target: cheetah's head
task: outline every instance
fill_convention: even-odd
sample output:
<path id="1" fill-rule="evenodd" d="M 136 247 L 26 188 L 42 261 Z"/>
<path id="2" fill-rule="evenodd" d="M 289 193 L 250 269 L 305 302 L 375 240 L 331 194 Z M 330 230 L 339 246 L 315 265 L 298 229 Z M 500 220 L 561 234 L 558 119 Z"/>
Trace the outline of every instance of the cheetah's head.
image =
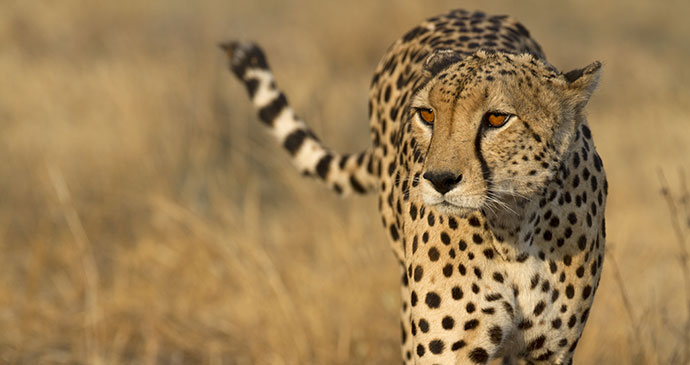
<path id="1" fill-rule="evenodd" d="M 586 67 L 563 74 L 558 72 L 547 63 L 528 54 L 488 53 L 481 51 L 464 58 L 452 51 L 434 51 L 426 61 L 425 70 L 427 81 L 412 97 L 410 116 L 419 150 L 425 151 L 421 192 L 425 203 L 447 214 L 464 215 L 477 209 L 510 210 L 533 198 L 553 179 L 570 147 L 577 126 L 585 120 L 583 110 L 598 82 L 602 65 L 597 61 Z"/>

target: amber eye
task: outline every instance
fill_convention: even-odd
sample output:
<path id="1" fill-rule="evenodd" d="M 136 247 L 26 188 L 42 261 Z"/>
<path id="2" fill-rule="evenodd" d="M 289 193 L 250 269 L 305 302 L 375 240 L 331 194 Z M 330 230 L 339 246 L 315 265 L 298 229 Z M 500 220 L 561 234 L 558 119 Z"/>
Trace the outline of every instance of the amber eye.
<path id="1" fill-rule="evenodd" d="M 425 108 L 421 108 L 417 110 L 420 117 L 425 123 L 429 124 L 433 124 L 433 123 L 435 119 L 434 110 Z"/>
<path id="2" fill-rule="evenodd" d="M 484 118 L 486 122 L 489 126 L 497 128 L 502 126 L 513 116 L 509 114 L 508 114 L 493 112 L 489 112 L 487 113 L 486 113 Z"/>

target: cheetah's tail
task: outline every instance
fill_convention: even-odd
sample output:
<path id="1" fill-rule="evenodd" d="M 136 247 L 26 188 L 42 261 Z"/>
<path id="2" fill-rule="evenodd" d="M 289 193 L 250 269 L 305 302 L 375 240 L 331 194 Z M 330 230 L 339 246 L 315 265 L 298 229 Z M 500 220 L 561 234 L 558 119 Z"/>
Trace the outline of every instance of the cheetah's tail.
<path id="1" fill-rule="evenodd" d="M 271 131 L 278 141 L 290 154 L 296 167 L 305 175 L 319 177 L 331 188 L 339 194 L 346 195 L 352 191 L 362 194 L 375 190 L 377 186 L 376 181 L 374 156 L 371 149 L 352 155 L 336 153 L 327 149 L 301 119 L 296 116 L 282 91 L 278 89 L 263 52 L 257 44 L 240 42 L 227 42 L 219 45 L 228 55 L 230 69 L 245 85 L 253 104 L 257 110 L 260 119 Z"/>

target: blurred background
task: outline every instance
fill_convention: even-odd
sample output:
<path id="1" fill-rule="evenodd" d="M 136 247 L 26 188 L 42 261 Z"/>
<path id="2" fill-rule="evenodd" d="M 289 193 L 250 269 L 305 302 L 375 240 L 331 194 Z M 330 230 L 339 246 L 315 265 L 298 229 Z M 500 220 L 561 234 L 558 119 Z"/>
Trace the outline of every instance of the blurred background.
<path id="1" fill-rule="evenodd" d="M 358 152 L 369 143 L 366 109 L 369 80 L 380 57 L 394 40 L 425 18 L 452 8 L 477 9 L 517 17 L 541 44 L 551 63 L 566 71 L 600 59 L 604 64 L 603 79 L 588 108 L 590 125 L 611 184 L 607 210 L 608 250 L 601 286 L 574 360 L 581 364 L 687 364 L 690 358 L 690 295 L 687 256 L 690 216 L 684 171 L 690 167 L 689 87 L 690 2 L 677 0 L 661 2 L 615 1 L 540 2 L 536 1 L 262 1 L 29 1 L 7 0 L 0 3 L 0 359 L 0 363 L 51 364 L 378 364 L 399 363 L 398 271 L 379 220 L 374 196 L 339 199 L 317 182 L 302 178 L 258 123 L 242 86 L 230 76 L 217 42 L 233 38 L 252 39 L 264 45 L 276 76 L 296 110 L 332 148 Z"/>

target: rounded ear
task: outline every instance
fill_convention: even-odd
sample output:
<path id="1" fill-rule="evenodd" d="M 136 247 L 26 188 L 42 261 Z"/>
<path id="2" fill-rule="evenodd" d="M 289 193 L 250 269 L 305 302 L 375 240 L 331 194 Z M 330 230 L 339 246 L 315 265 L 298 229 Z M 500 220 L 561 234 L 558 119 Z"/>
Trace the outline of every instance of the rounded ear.
<path id="1" fill-rule="evenodd" d="M 602 65 L 600 61 L 596 61 L 591 64 L 583 68 L 573 70 L 562 75 L 566 82 L 566 92 L 568 96 L 574 103 L 578 109 L 584 108 L 598 84 L 601 74 L 601 69 Z"/>
<path id="2" fill-rule="evenodd" d="M 431 77 L 450 65 L 456 62 L 461 60 L 463 58 L 457 52 L 449 49 L 436 49 L 425 59 L 423 69 L 424 75 L 427 77 Z"/>

